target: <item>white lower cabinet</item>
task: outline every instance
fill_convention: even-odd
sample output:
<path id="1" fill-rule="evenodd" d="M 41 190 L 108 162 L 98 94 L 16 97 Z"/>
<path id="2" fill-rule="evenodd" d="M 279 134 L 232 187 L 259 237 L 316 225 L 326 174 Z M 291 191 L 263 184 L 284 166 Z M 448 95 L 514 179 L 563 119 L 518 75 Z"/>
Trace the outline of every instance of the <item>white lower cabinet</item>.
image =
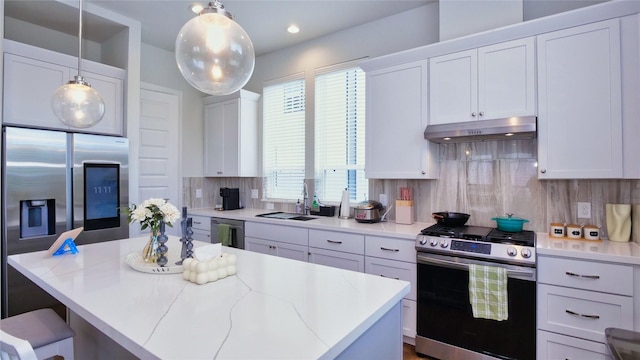
<path id="1" fill-rule="evenodd" d="M 189 215 L 192 219 L 192 229 L 193 233 L 192 238 L 195 240 L 205 241 L 206 242 L 211 243 L 211 219 L 210 217 L 195 215 Z"/>
<path id="2" fill-rule="evenodd" d="M 417 309 L 417 302 L 413 300 L 407 300 L 406 298 L 402 300 L 402 308 L 403 306 L 402 315 L 403 323 L 402 327 L 404 336 L 414 339 L 416 335 Z"/>
<path id="3" fill-rule="evenodd" d="M 308 261 L 308 230 L 305 228 L 250 222 L 245 222 L 245 250 L 283 257 L 296 260 L 304 261 Z"/>
<path id="4" fill-rule="evenodd" d="M 633 267 L 629 265 L 591 261 L 572 258 L 539 255 L 537 264 L 538 270 L 537 297 L 537 323 L 538 327 L 537 350 L 537 359 L 609 359 L 604 330 L 609 327 L 634 330 Z"/>
<path id="5" fill-rule="evenodd" d="M 537 331 L 537 359 L 569 359 L 592 360 L 598 360 L 611 359 L 608 353 L 606 344 L 579 339 L 572 337 L 545 331 Z"/>
<path id="6" fill-rule="evenodd" d="M 282 257 L 295 260 L 304 261 L 306 262 L 308 258 L 307 246 L 292 244 L 270 240 L 266 240 L 250 237 L 245 237 L 245 249 L 251 251 Z"/>
<path id="7" fill-rule="evenodd" d="M 416 334 L 417 306 L 417 270 L 415 246 L 414 241 L 402 239 L 374 236 L 365 236 L 365 272 L 371 274 L 410 282 L 411 286 L 410 291 L 403 300 L 403 336 L 410 338 L 415 338 Z"/>
<path id="8" fill-rule="evenodd" d="M 349 270 L 364 272 L 365 268 L 364 263 L 364 236 L 360 235 L 340 232 L 319 230 L 309 230 L 309 262 Z"/>
<path id="9" fill-rule="evenodd" d="M 364 255 L 353 254 L 336 251 L 309 247 L 309 262 L 353 271 L 364 272 L 365 267 L 364 262 Z"/>

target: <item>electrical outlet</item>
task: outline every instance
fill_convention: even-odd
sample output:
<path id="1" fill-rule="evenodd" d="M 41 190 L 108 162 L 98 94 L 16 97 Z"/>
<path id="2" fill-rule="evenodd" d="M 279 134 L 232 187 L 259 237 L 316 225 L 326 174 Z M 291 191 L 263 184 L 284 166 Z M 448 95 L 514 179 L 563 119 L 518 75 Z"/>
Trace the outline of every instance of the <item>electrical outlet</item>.
<path id="1" fill-rule="evenodd" d="M 202 198 L 202 189 L 197 189 L 196 188 L 195 193 L 196 198 Z"/>
<path id="2" fill-rule="evenodd" d="M 387 194 L 379 194 L 379 202 L 385 207 L 389 206 L 388 205 L 388 198 Z"/>
<path id="3" fill-rule="evenodd" d="M 591 203 L 589 202 L 578 202 L 577 207 L 578 205 L 577 218 L 584 219 L 590 219 L 591 217 Z"/>
<path id="4" fill-rule="evenodd" d="M 254 199 L 258 199 L 259 196 L 258 189 L 251 189 L 251 198 Z"/>
<path id="5" fill-rule="evenodd" d="M 269 210 L 274 210 L 274 203 L 266 203 L 266 209 Z"/>

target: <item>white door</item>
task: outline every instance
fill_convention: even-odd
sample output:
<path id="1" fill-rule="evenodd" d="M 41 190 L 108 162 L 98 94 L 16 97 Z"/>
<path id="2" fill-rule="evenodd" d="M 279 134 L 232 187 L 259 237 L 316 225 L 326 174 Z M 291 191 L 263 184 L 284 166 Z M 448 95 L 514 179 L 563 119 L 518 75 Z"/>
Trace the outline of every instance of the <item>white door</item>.
<path id="1" fill-rule="evenodd" d="M 140 94 L 140 136 L 139 159 L 139 178 L 138 199 L 142 201 L 152 197 L 166 199 L 180 210 L 182 205 L 180 168 L 178 162 L 180 143 L 180 116 L 181 100 L 180 93 L 176 91 L 149 86 L 149 88 L 142 88 Z M 179 224 L 174 224 L 173 228 L 167 227 L 167 233 L 180 236 Z"/>

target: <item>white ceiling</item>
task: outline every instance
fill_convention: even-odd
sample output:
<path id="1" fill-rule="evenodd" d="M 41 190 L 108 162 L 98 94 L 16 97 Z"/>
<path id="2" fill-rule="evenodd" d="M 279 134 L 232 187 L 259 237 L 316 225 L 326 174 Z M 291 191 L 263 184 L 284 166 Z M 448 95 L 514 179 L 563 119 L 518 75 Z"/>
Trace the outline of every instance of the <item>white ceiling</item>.
<path id="1" fill-rule="evenodd" d="M 224 7 L 244 29 L 252 40 L 257 55 L 261 55 L 368 22 L 422 6 L 436 0 L 248 0 L 223 0 Z M 142 25 L 142 41 L 173 52 L 176 36 L 182 26 L 195 15 L 188 10 L 190 5 L 199 2 L 205 6 L 207 1 L 189 0 L 86 0 L 84 1 L 140 21 Z M 77 10 L 53 0 L 5 0 L 5 15 L 21 20 L 42 25 L 56 30 L 71 34 L 77 34 Z M 82 37 L 99 42 L 119 31 L 118 27 L 87 15 Z M 288 34 L 285 29 L 294 22 L 302 30 L 296 35 Z M 71 5 L 75 1 L 66 1 Z"/>

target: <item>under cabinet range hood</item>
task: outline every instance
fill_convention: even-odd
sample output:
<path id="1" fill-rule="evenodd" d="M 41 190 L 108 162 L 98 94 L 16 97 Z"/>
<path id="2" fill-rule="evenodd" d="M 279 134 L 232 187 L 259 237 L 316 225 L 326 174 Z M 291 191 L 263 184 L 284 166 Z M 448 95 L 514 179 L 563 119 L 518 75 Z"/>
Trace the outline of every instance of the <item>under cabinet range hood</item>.
<path id="1" fill-rule="evenodd" d="M 532 139 L 536 137 L 536 122 L 537 118 L 534 116 L 526 116 L 522 117 L 515 117 L 454 123 L 444 124 L 428 125 L 424 132 L 424 139 L 438 143 L 472 142 L 473 141 L 500 140 L 523 139 Z"/>

